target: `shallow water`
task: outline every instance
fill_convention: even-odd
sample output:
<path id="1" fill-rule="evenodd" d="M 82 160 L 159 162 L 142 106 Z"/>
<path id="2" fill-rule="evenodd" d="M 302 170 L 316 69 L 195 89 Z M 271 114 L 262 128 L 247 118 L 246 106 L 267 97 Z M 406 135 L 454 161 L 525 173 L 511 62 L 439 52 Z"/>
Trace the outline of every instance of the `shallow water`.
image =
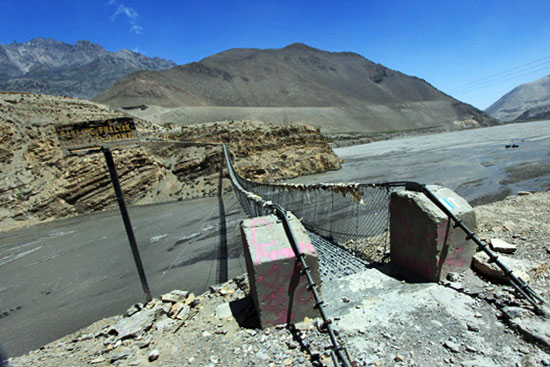
<path id="1" fill-rule="evenodd" d="M 340 182 L 344 181 L 365 183 L 395 181 L 414 181 L 427 184 L 440 184 L 454 190 L 473 204 L 487 203 L 521 191 L 540 191 L 550 189 L 550 120 L 486 128 L 403 138 L 335 149 L 336 153 L 344 160 L 343 168 L 339 170 L 295 179 L 294 182 Z M 518 148 L 505 148 L 514 143 Z"/>

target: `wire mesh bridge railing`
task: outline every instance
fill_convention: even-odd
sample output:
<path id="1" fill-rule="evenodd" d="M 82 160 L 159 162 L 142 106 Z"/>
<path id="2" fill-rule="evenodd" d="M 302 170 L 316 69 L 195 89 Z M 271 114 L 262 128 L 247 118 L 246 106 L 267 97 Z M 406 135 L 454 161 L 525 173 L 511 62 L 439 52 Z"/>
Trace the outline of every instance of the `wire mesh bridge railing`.
<path id="1" fill-rule="evenodd" d="M 378 263 L 389 261 L 389 200 L 391 192 L 406 185 L 402 183 L 384 183 L 362 184 L 357 183 L 309 184 L 291 184 L 281 183 L 269 184 L 250 181 L 237 174 L 228 158 L 228 165 L 230 173 L 243 189 L 249 193 L 248 197 L 238 194 L 242 206 L 252 216 L 264 215 L 265 211 L 254 196 L 279 205 L 293 212 L 307 229 L 335 244 L 344 247 L 365 260 Z"/>
<path id="2" fill-rule="evenodd" d="M 479 240 L 472 231 L 468 228 L 424 185 L 413 182 L 396 182 L 365 184 L 353 183 L 331 184 L 270 184 L 254 182 L 243 178 L 235 172 L 228 153 L 224 145 L 224 150 L 230 177 L 233 184 L 237 184 L 241 189 L 235 191 L 243 208 L 251 216 L 265 215 L 270 212 L 270 204 L 274 203 L 293 212 L 307 229 L 351 251 L 356 255 L 370 262 L 380 263 L 389 261 L 389 219 L 390 195 L 393 190 L 405 189 L 422 193 L 440 209 L 444 212 L 454 226 L 460 228 L 465 234 L 467 240 L 472 240 L 478 248 L 489 256 L 491 262 L 496 264 L 504 273 L 512 285 L 534 308 L 536 313 L 544 314 L 548 311 L 543 310 L 544 300 L 523 280 L 512 273 L 489 248 L 487 244 Z"/>

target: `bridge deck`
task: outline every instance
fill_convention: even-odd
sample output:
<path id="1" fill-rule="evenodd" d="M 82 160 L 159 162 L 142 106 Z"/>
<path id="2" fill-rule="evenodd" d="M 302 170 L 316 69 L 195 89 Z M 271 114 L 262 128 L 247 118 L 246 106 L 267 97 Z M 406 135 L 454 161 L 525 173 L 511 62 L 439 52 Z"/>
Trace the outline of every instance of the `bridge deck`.
<path id="1" fill-rule="evenodd" d="M 329 281 L 338 279 L 344 276 L 355 274 L 365 270 L 369 263 L 357 257 L 348 251 L 340 247 L 335 245 L 329 241 L 310 231 L 307 231 L 318 255 L 319 265 L 322 281 Z"/>

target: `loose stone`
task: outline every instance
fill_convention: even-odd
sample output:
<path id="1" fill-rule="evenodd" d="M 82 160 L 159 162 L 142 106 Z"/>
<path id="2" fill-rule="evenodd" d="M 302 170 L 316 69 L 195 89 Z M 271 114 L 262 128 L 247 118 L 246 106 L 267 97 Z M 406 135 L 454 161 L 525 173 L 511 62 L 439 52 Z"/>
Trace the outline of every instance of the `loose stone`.
<path id="1" fill-rule="evenodd" d="M 149 353 L 148 358 L 149 362 L 152 362 L 158 359 L 160 355 L 160 354 L 158 349 L 154 349 Z"/>

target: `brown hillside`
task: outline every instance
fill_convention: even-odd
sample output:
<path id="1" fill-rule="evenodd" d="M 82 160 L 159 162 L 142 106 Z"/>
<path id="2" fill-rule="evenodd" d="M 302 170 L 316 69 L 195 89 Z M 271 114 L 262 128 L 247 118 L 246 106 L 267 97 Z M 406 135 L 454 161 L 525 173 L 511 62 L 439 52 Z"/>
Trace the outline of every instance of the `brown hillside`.
<path id="1" fill-rule="evenodd" d="M 294 44 L 281 49 L 233 49 L 211 56 L 200 61 L 159 72 L 146 71 L 134 73 L 120 80 L 112 87 L 95 98 L 99 102 L 115 107 L 151 105 L 167 108 L 211 107 L 243 108 L 242 113 L 248 113 L 247 108 L 337 108 L 343 111 L 338 121 L 318 116 L 323 111 L 314 111 L 291 121 L 307 122 L 310 115 L 313 124 L 327 131 L 378 131 L 433 127 L 460 128 L 460 120 L 474 120 L 477 127 L 495 124 L 494 120 L 475 108 L 460 102 L 442 93 L 423 80 L 387 68 L 354 53 L 346 52 L 326 52 L 301 44 Z M 193 112 L 203 113 L 192 109 L 189 121 L 173 120 L 182 125 L 193 119 Z M 199 114 L 194 122 L 202 121 Z M 267 117 L 265 121 L 276 122 Z M 283 120 L 281 113 L 277 120 Z"/>

